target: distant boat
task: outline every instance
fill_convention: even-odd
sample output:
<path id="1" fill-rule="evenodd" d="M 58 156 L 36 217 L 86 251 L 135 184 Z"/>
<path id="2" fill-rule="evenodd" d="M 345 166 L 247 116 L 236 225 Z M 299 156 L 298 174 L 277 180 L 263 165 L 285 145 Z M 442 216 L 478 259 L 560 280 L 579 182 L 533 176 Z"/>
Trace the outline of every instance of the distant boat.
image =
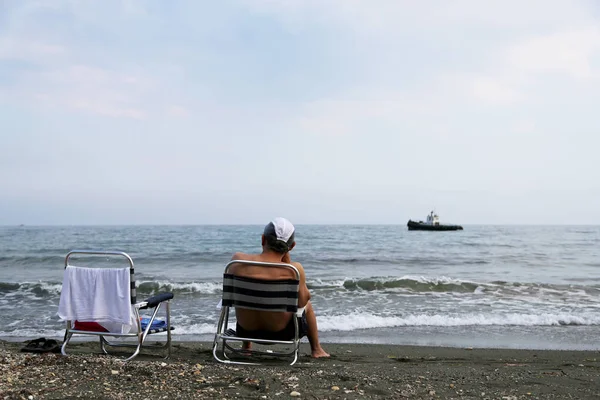
<path id="1" fill-rule="evenodd" d="M 459 225 L 444 225 L 439 223 L 439 216 L 432 211 L 427 217 L 426 222 L 420 221 L 415 221 L 409 220 L 407 224 L 408 230 L 438 231 L 450 231 L 463 230 L 463 227 Z"/>

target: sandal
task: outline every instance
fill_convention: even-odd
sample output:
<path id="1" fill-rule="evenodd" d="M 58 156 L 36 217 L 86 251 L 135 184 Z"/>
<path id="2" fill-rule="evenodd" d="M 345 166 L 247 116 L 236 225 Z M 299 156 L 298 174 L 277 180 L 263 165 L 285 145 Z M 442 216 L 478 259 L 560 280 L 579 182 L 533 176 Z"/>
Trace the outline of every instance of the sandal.
<path id="1" fill-rule="evenodd" d="M 28 341 L 25 346 L 21 348 L 21 352 L 43 353 L 50 352 L 58 353 L 60 351 L 60 347 L 57 341 L 53 339 L 45 339 L 44 337 Z"/>

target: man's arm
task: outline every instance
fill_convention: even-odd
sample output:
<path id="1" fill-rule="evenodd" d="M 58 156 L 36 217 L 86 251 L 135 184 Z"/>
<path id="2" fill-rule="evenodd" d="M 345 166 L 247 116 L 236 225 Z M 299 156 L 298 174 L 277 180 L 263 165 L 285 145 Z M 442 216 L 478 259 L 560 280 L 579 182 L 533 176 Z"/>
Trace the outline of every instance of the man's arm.
<path id="1" fill-rule="evenodd" d="M 290 264 L 296 267 L 299 273 L 300 277 L 299 293 L 298 306 L 301 308 L 306 306 L 311 297 L 310 293 L 306 284 L 305 272 L 303 267 L 300 263 L 291 261 L 290 253 L 289 251 L 284 254 L 282 258 L 282 262 L 285 263 Z"/>
<path id="2" fill-rule="evenodd" d="M 298 306 L 301 308 L 306 306 L 311 297 L 311 295 L 309 291 L 306 283 L 305 272 L 303 266 L 297 262 L 293 262 L 292 265 L 294 265 L 298 270 L 300 277 L 299 293 Z"/>

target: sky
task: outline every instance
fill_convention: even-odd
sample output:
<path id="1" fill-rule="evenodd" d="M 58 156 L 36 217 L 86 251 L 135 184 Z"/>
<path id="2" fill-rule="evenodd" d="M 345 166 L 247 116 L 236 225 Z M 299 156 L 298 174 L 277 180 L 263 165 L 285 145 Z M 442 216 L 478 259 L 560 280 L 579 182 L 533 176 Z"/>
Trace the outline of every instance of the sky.
<path id="1" fill-rule="evenodd" d="M 369 0 L 225 0 L 221 1 L 103 0 L 0 0 L 0 225 L 175 224 L 262 224 L 279 215 L 299 224 L 405 224 L 408 219 L 422 219 L 434 208 L 443 222 L 467 224 L 600 224 L 600 38 L 600 5 L 595 0 L 453 0 Z"/>

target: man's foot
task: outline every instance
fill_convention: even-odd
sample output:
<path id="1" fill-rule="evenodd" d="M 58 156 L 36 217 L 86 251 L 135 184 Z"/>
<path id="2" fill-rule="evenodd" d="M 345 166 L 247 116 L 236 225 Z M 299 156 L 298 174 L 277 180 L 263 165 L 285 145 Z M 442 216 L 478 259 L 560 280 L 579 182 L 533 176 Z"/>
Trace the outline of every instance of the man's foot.
<path id="1" fill-rule="evenodd" d="M 318 349 L 314 350 L 311 351 L 311 356 L 314 358 L 323 358 L 330 357 L 330 354 L 326 352 L 321 348 L 319 347 Z"/>
<path id="2" fill-rule="evenodd" d="M 248 356 L 252 354 L 251 351 L 252 343 L 250 342 L 243 342 L 241 352 L 242 355 Z"/>

